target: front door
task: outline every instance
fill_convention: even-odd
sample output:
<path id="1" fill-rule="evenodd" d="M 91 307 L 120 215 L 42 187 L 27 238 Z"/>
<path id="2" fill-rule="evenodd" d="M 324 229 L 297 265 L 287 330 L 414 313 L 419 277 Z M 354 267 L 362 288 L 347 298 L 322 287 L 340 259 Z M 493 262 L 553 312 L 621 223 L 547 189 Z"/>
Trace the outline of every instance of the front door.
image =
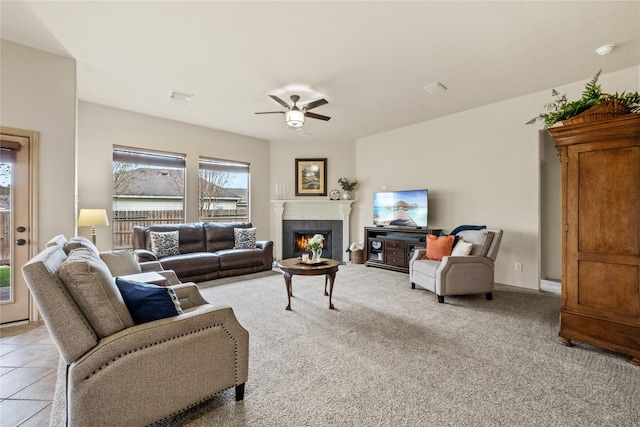
<path id="1" fill-rule="evenodd" d="M 21 271 L 22 267 L 29 259 L 32 254 L 31 243 L 34 237 L 33 226 L 35 220 L 32 214 L 35 210 L 31 208 L 35 187 L 33 168 L 35 164 L 31 156 L 37 143 L 37 133 L 2 127 L 1 131 L 0 168 L 0 324 L 30 319 L 30 301 L 29 292 Z"/>

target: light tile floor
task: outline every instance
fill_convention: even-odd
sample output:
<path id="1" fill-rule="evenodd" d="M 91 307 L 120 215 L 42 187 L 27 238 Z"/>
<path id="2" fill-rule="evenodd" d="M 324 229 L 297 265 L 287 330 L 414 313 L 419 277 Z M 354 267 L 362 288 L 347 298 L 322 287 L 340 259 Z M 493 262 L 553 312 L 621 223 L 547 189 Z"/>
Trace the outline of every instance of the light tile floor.
<path id="1" fill-rule="evenodd" d="M 13 326 L 5 326 L 0 329 L 0 427 L 7 427 L 21 426 L 26 427 L 35 427 L 48 426 L 55 387 L 56 376 L 59 354 L 43 322 L 33 324 L 26 324 Z"/>

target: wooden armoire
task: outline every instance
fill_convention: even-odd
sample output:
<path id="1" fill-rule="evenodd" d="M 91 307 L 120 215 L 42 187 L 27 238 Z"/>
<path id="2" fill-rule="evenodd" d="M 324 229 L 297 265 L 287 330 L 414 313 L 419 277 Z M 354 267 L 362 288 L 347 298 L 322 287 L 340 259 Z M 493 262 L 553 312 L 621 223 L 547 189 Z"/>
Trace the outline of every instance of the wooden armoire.
<path id="1" fill-rule="evenodd" d="M 549 129 L 562 159 L 562 297 L 559 334 L 563 344 L 570 346 L 572 340 L 604 348 L 631 356 L 630 362 L 640 366 L 640 114 L 631 114 L 614 118 Z"/>

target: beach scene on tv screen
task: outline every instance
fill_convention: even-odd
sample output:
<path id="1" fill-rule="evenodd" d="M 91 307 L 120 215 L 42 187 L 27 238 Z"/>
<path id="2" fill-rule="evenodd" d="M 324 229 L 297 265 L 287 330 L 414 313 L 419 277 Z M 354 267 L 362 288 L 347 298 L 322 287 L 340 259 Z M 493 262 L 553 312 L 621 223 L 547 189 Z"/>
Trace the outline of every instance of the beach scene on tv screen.
<path id="1" fill-rule="evenodd" d="M 427 190 L 413 190 L 415 191 L 387 192 L 374 193 L 374 225 L 379 226 L 394 226 L 427 227 L 428 207 Z"/>

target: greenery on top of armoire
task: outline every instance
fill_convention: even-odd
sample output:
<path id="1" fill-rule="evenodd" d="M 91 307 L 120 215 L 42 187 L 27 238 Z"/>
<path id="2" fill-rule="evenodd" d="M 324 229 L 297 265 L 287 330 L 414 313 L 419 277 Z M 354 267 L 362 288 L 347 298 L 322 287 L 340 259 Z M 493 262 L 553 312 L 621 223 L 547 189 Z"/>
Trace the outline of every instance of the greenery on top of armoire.
<path id="1" fill-rule="evenodd" d="M 640 113 L 640 95 L 636 92 L 607 94 L 602 91 L 601 87 L 597 82 L 602 70 L 599 70 L 596 74 L 586 85 L 579 100 L 568 102 L 566 94 L 560 94 L 557 90 L 553 89 L 551 95 L 556 98 L 544 106 L 547 111 L 546 113 L 542 113 L 530 120 L 527 124 L 533 124 L 539 121 L 543 121 L 546 127 L 550 127 L 559 122 L 566 121 L 584 113 L 585 114 L 593 108 L 598 110 L 591 113 L 595 118 L 599 119 L 632 113 Z"/>

